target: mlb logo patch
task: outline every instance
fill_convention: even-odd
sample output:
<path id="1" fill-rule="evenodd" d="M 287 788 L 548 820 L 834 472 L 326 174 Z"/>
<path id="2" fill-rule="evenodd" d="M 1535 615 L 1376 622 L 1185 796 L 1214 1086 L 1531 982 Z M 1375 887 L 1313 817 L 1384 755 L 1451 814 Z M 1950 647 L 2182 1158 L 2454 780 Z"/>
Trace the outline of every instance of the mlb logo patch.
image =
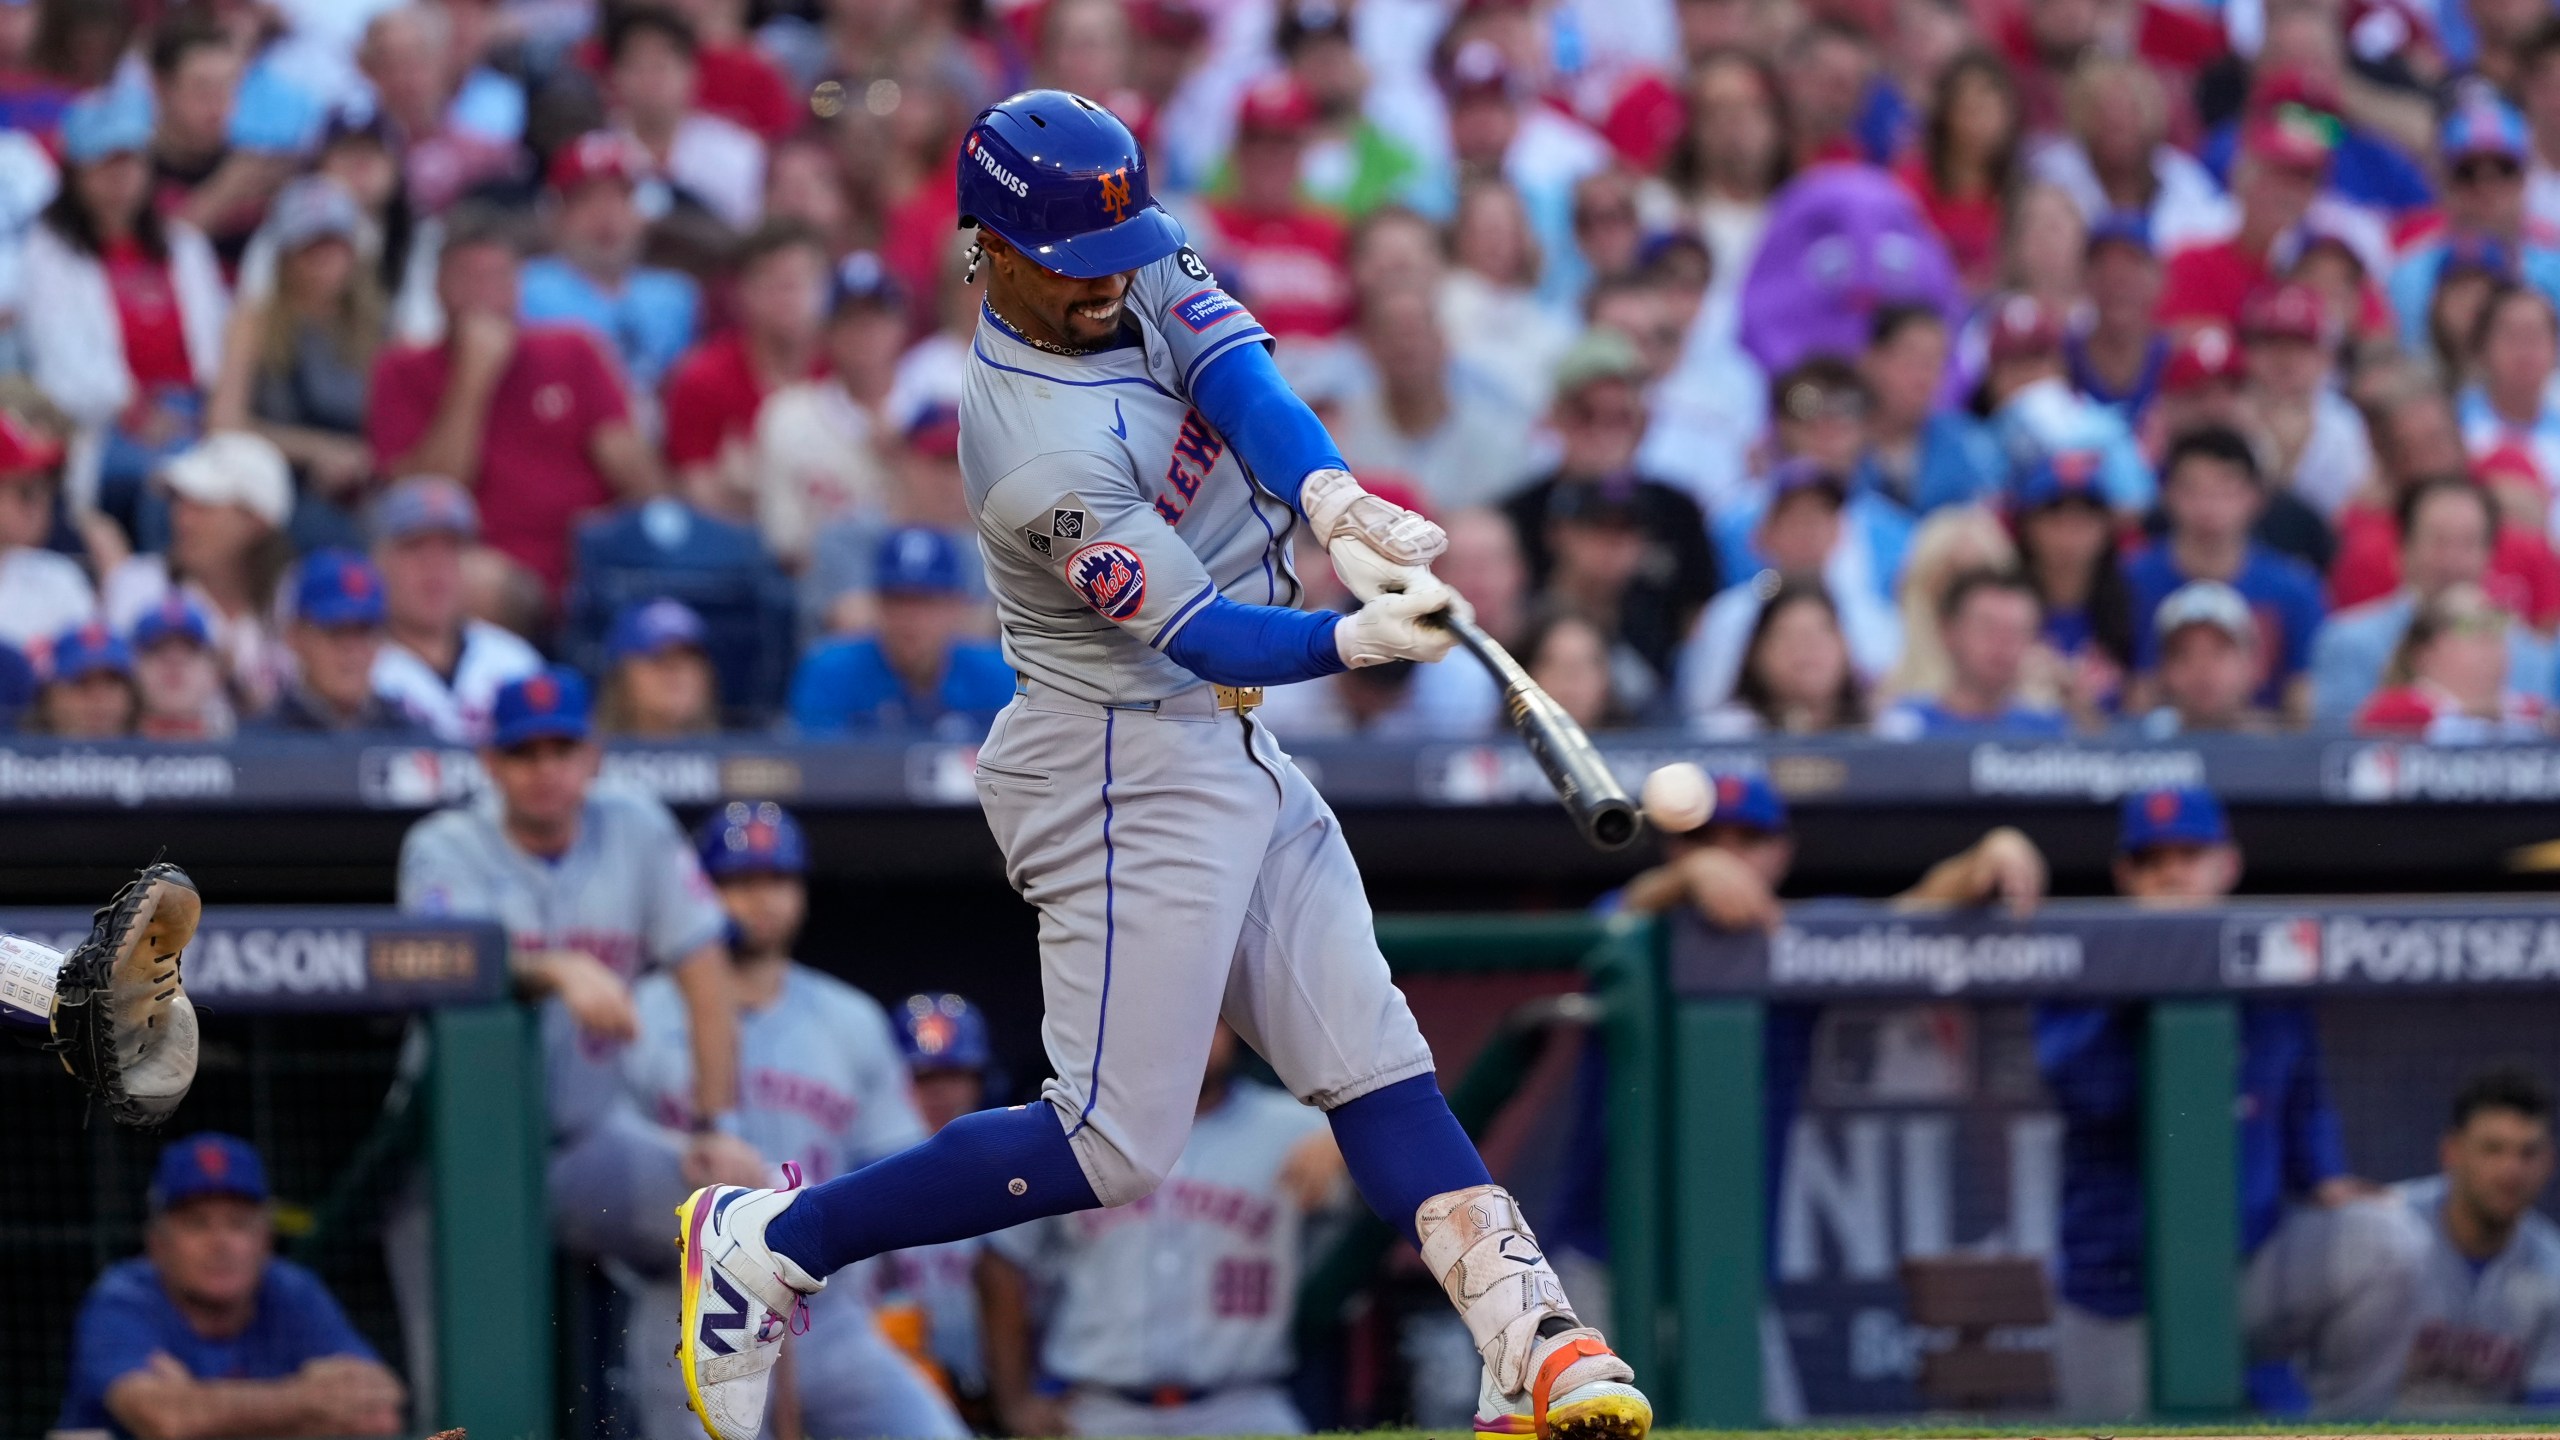
<path id="1" fill-rule="evenodd" d="M 1241 304 L 1220 289 L 1203 289 L 1176 303 L 1172 310 L 1173 315 L 1195 333 L 1200 333 L 1221 320 L 1242 310 Z"/>
<path id="2" fill-rule="evenodd" d="M 1114 542 L 1097 542 L 1074 553 L 1068 562 L 1066 579 L 1088 606 L 1108 620 L 1123 623 L 1136 615 L 1144 603 L 1145 579 L 1142 560 L 1132 549 Z"/>

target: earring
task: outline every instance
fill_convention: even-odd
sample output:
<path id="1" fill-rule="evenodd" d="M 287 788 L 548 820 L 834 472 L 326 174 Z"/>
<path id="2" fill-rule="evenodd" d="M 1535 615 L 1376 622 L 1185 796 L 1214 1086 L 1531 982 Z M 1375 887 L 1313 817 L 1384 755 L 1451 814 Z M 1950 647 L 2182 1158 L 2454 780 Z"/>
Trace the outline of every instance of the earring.
<path id="1" fill-rule="evenodd" d="M 977 272 L 985 257 L 985 253 L 982 244 L 972 241 L 965 252 L 966 263 L 962 277 L 964 285 L 974 283 Z"/>

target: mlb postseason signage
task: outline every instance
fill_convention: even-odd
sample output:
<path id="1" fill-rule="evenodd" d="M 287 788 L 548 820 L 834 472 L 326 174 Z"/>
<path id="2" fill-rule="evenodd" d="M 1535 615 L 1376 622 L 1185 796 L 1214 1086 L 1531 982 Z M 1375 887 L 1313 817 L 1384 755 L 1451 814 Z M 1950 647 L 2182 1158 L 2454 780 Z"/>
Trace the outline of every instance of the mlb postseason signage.
<path id="1" fill-rule="evenodd" d="M 260 908 L 211 905 L 181 962 L 188 993 L 200 1011 L 213 1015 L 306 1012 L 398 1011 L 494 1001 L 506 992 L 506 950 L 502 932 L 493 924 L 415 919 L 388 909 L 357 907 Z M 25 936 L 66 952 L 88 936 L 92 918 L 81 910 L 0 908 L 0 932 Z"/>
<path id="2" fill-rule="evenodd" d="M 1610 735 L 1600 746 L 1630 790 L 1653 768 L 1677 759 L 1768 776 L 1792 804 L 1809 809 L 1910 805 L 2101 805 L 2138 790 L 2164 785 L 2207 784 L 2234 804 L 2530 806 L 2560 800 L 2560 745 L 2445 747 L 2333 737 L 2212 737 L 2160 742 L 2093 740 L 1882 741 L 1859 737 L 1748 744 L 1704 742 L 1671 731 Z M 383 745 L 323 738 L 247 737 L 217 747 L 62 741 L 32 736 L 0 736 L 0 806 L 75 808 L 334 808 L 417 811 L 473 799 L 486 788 L 475 751 L 459 745 Z M 974 735 L 937 733 L 854 741 L 743 735 L 680 744 L 608 748 L 605 773 L 677 805 L 706 804 L 730 794 L 759 794 L 823 809 L 974 809 Z M 1333 804 L 1359 808 L 1553 808 L 1553 789 L 1529 754 L 1507 736 L 1459 744 L 1328 740 L 1297 742 L 1282 736 Z"/>
<path id="3" fill-rule="evenodd" d="M 1904 912 L 1866 901 L 1793 904 L 1775 933 L 1718 932 L 1687 915 L 1674 924 L 1671 973 L 1674 990 L 1693 996 L 1743 995 L 1798 1000 L 1871 998 L 1988 1001 L 2014 999 L 2324 992 L 2411 992 L 2560 984 L 2560 899 L 2482 897 L 2438 902 L 2239 901 L 2203 910 L 2149 910 L 2118 901 L 2054 901 L 2023 921 L 1996 911 Z"/>

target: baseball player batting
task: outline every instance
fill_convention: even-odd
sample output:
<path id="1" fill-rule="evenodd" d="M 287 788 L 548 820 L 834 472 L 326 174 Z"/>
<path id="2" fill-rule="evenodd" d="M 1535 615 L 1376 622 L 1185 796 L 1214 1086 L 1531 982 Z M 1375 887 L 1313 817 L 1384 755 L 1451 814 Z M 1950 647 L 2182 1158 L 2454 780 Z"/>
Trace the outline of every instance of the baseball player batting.
<path id="1" fill-rule="evenodd" d="M 686 1272 L 678 1356 L 692 1406 L 714 1440 L 754 1435 L 786 1321 L 835 1271 L 866 1257 L 1148 1196 L 1184 1151 L 1216 1018 L 1224 1016 L 1300 1100 L 1324 1109 L 1360 1194 L 1413 1241 L 1462 1314 L 1485 1362 L 1475 1427 L 1485 1433 L 1639 1440 L 1653 1416 L 1627 1365 L 1576 1316 L 1512 1196 L 1493 1181 L 1438 1090 L 1431 1055 L 1379 951 L 1358 873 L 1332 813 L 1253 712 L 1262 689 L 1392 660 L 1440 661 L 1453 642 L 1429 617 L 1468 609 L 1427 567 L 1446 545 L 1438 526 L 1362 490 L 1315 415 L 1278 378 L 1261 325 L 1226 293 L 1149 192 L 1147 161 L 1124 124 L 1082 96 L 1032 90 L 978 114 L 958 155 L 958 210 L 991 274 L 962 400 L 961 466 L 1018 691 L 981 748 L 975 782 L 1012 883 L 1040 912 L 1045 1047 L 1055 1073 L 1036 1104 L 962 1117 L 916 1148 L 810 1190 L 706 1186 L 678 1209 Z M 1303 516 L 1362 608 L 1347 616 L 1297 611 L 1285 539 Z"/>

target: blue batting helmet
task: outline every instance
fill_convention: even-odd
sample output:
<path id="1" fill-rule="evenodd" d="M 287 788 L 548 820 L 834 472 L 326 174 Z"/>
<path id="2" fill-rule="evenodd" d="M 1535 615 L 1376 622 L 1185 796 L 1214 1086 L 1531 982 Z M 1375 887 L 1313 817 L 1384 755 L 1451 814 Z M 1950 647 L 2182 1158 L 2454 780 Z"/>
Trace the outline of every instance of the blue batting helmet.
<path id="1" fill-rule="evenodd" d="M 709 815 L 695 834 L 703 870 L 716 880 L 749 873 L 806 874 L 807 847 L 802 830 L 790 813 L 774 802 L 731 801 Z"/>
<path id="2" fill-rule="evenodd" d="M 959 221 L 991 231 L 1050 271 L 1085 280 L 1135 270 L 1172 254 L 1185 243 L 1182 227 L 1152 196 L 1144 154 L 1127 126 L 1099 104 L 1062 90 L 1035 90 L 1019 93 L 979 113 L 966 133 L 957 164 Z"/>
<path id="3" fill-rule="evenodd" d="M 953 992 L 929 992 L 910 995 L 893 1011 L 900 1046 L 911 1070 L 954 1069 L 989 1070 L 994 1060 L 989 1029 L 982 1013 L 965 998 Z"/>

